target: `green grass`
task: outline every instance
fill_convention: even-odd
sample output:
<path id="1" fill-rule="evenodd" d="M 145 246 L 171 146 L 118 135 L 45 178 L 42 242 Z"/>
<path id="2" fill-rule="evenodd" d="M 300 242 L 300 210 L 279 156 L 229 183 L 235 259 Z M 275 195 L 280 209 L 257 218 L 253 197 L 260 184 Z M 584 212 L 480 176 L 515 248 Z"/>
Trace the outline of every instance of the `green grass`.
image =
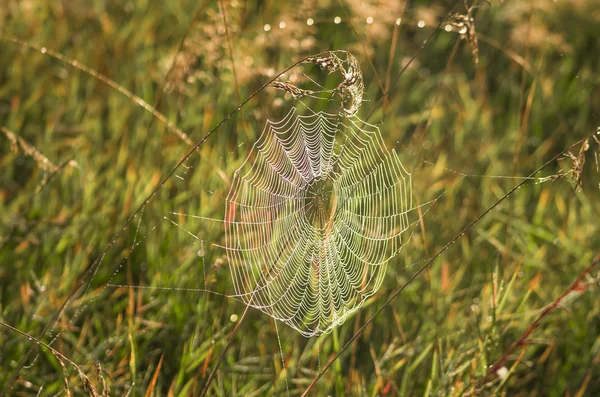
<path id="1" fill-rule="evenodd" d="M 206 2 L 205 8 L 194 2 L 20 2 L 9 0 L 0 9 L 0 279 L 0 321 L 47 343 L 78 366 L 100 394 L 106 384 L 112 396 L 199 395 L 226 344 L 244 305 L 220 294 L 234 293 L 224 251 L 212 244 L 223 244 L 222 224 L 169 215 L 173 212 L 223 219 L 225 200 L 233 173 L 247 156 L 268 118 L 278 120 L 296 102 L 273 88 L 264 89 L 211 136 L 160 189 L 128 227 L 112 242 L 114 236 L 162 179 L 208 131 L 269 78 L 304 56 L 334 49 L 350 50 L 362 64 L 366 101 L 359 115 L 379 124 L 385 141 L 412 171 L 415 203 L 424 203 L 443 194 L 426 212 L 403 252 L 389 264 L 383 286 L 358 312 L 330 334 L 310 339 L 250 308 L 210 387 L 209 395 L 229 396 L 301 394 L 325 364 L 388 298 L 423 264 L 468 224 L 532 171 L 600 126 L 600 59 L 598 9 L 594 1 L 491 2 L 474 11 L 479 63 L 474 64 L 473 42 L 440 29 L 419 52 L 419 48 L 454 3 L 417 1 L 409 6 L 393 8 L 394 2 L 342 2 L 352 19 L 356 34 L 338 2 L 287 4 L 283 2 L 225 2 L 233 63 L 219 2 Z M 596 395 L 600 393 L 600 325 L 599 272 L 597 267 L 535 329 L 524 346 L 508 355 L 505 379 L 485 374 L 587 267 L 600 250 L 600 203 L 599 144 L 590 138 L 578 190 L 571 173 L 554 181 L 526 183 L 440 256 L 374 319 L 317 383 L 311 395 L 461 395 L 485 381 L 479 395 Z M 42 347 L 20 372 L 8 395 L 66 395 L 86 395 L 85 379 L 56 353 Z M 0 391 L 35 342 L 4 326 L 0 330 Z M 79 274 L 103 254 L 98 270 L 68 305 L 50 334 L 40 334 L 75 286 Z M 187 143 L 171 128 L 139 105 L 124 89 L 156 107 L 172 124 L 187 134 Z M 574 160 L 563 158 L 543 170 L 539 178 L 571 171 Z M 382 95 L 376 76 L 389 91 L 383 106 L 374 107 Z M 88 66 L 95 76 L 69 64 L 68 58 Z M 17 136 L 32 145 L 20 144 L 12 145 L 9 136 Z M 112 87 L 97 77 L 101 74 L 117 84 Z M 416 57 L 403 74 L 399 74 L 414 53 Z M 174 56 L 176 64 L 165 83 Z"/>

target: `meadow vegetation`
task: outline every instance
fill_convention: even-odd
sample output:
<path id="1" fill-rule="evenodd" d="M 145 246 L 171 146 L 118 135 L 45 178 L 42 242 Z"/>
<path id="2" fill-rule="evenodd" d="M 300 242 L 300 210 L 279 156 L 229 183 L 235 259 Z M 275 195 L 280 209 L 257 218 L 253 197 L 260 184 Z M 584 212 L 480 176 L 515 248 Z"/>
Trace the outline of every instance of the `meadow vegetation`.
<path id="1" fill-rule="evenodd" d="M 215 1 L 0 1 L 0 369 L 0 395 L 39 395 L 182 396 L 202 394 L 224 396 L 301 395 L 335 354 L 342 352 L 308 394 L 318 396 L 458 396 L 462 395 L 573 396 L 600 395 L 600 166 L 600 8 L 596 0 L 475 1 L 305 0 L 296 2 L 227 0 Z M 197 148 L 169 178 L 163 180 L 205 135 L 252 93 L 302 57 L 332 50 L 350 50 L 362 65 L 366 98 L 358 115 L 379 126 L 387 148 L 394 148 L 412 174 L 414 205 L 436 201 L 424 208 L 405 248 L 388 265 L 382 287 L 353 316 L 331 333 L 311 339 L 259 312 L 228 296 L 233 293 L 221 224 L 183 215 L 222 219 L 233 173 L 241 166 L 268 119 L 277 120 L 298 104 L 295 98 L 270 86 L 259 92 Z M 353 334 L 424 264 L 488 208 L 521 181 L 523 185 L 493 209 L 431 263 L 344 349 Z M 303 79 L 300 67 L 288 72 L 286 79 Z M 223 359 L 209 386 L 206 382 L 223 353 Z M 549 160 L 543 171 L 524 180 Z"/>

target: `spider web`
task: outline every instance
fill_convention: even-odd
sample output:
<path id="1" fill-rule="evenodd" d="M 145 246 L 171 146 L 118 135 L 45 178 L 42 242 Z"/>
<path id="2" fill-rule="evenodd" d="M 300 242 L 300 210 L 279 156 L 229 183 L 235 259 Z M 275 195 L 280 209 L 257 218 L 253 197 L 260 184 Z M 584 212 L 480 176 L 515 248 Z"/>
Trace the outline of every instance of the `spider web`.
<path id="1" fill-rule="evenodd" d="M 303 90 L 287 82 L 276 82 L 273 86 L 287 92 L 297 99 L 326 92 L 341 96 L 341 108 L 337 114 L 311 111 L 302 116 L 294 106 L 281 121 L 269 121 L 244 162 L 235 172 L 225 205 L 225 247 L 236 298 L 286 324 L 308 337 L 328 332 L 341 323 L 380 288 L 388 261 L 399 253 L 403 243 L 403 233 L 410 227 L 409 214 L 412 209 L 411 174 L 405 169 L 394 150 L 388 151 L 377 127 L 359 119 L 356 115 L 362 101 L 363 89 L 362 76 L 358 63 L 350 53 L 340 51 L 321 54 L 306 60 L 331 72 L 341 71 L 343 80 L 335 89 L 318 91 Z"/>
<path id="2" fill-rule="evenodd" d="M 410 226 L 408 214 L 413 209 L 411 195 L 411 177 L 398 158 L 394 150 L 388 151 L 376 126 L 364 122 L 355 116 L 348 117 L 320 112 L 309 115 L 299 115 L 294 108 L 279 122 L 269 121 L 245 162 L 235 173 L 233 183 L 226 200 L 225 225 L 227 257 L 236 295 L 247 304 L 291 326 L 307 337 L 326 333 L 341 323 L 379 289 L 389 260 L 398 254 L 403 244 L 402 235 Z"/>

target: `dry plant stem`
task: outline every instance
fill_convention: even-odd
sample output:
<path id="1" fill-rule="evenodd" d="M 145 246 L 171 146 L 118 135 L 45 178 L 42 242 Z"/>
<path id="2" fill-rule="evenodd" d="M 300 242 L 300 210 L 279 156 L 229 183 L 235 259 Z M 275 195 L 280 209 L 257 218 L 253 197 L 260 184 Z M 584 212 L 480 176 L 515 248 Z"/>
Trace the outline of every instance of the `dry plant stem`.
<path id="1" fill-rule="evenodd" d="M 359 40 L 361 44 L 364 53 L 374 73 L 374 75 L 377 81 L 384 98 L 386 98 L 385 101 L 387 101 L 387 91 L 384 87 L 381 79 L 378 72 L 369 56 L 365 45 L 352 22 L 352 18 L 351 17 L 343 5 L 342 0 L 337 0 L 340 7 L 348 19 L 350 25 L 354 33 Z"/>
<path id="2" fill-rule="evenodd" d="M 32 336 L 27 333 L 16 328 L 0 320 L 0 326 L 4 327 L 27 338 L 36 344 L 41 346 L 49 350 L 59 361 L 64 369 L 64 361 L 74 367 L 78 374 L 82 377 L 86 387 L 89 391 L 92 396 L 99 396 L 89 378 L 85 374 L 79 367 L 78 365 L 63 354 L 49 345 Z M 65 387 L 69 387 L 67 381 L 65 381 Z M 68 388 L 67 391 L 68 394 Z"/>
<path id="3" fill-rule="evenodd" d="M 22 151 L 26 155 L 32 158 L 38 166 L 48 172 L 56 172 L 60 168 L 51 161 L 39 150 L 29 142 L 23 138 L 22 138 L 13 132 L 4 127 L 0 127 L 0 131 L 3 132 L 7 139 L 10 141 L 11 147 L 15 152 Z"/>
<path id="4" fill-rule="evenodd" d="M 0 36 L 0 40 L 10 42 L 38 51 L 68 64 L 88 74 L 120 92 L 132 100 L 137 104 L 152 114 L 156 118 L 160 120 L 176 135 L 184 142 L 191 146 L 193 143 L 182 130 L 177 127 L 166 118 L 166 116 L 153 107 L 141 98 L 106 76 L 77 61 L 64 56 L 60 53 L 46 47 L 40 47 L 21 39 L 14 37 L 6 37 Z"/>
<path id="5" fill-rule="evenodd" d="M 385 82 L 385 92 L 388 92 L 389 90 L 391 79 L 391 72 L 396 50 L 399 30 L 401 25 L 395 24 L 394 25 L 392 36 L 392 40 L 389 51 L 390 55 L 388 62 L 386 73 Z M 400 14 L 400 18 L 403 18 L 407 6 L 406 1 L 403 5 L 402 10 Z"/>
<path id="6" fill-rule="evenodd" d="M 88 276 L 94 274 L 98 268 L 103 258 L 116 241 L 132 222 L 135 217 L 140 214 L 143 209 L 162 187 L 189 158 L 194 153 L 204 144 L 206 140 L 236 113 L 249 101 L 283 74 L 305 61 L 307 58 L 306 56 L 281 72 L 265 83 L 236 107 L 188 151 L 176 165 L 161 181 L 147 197 L 139 207 L 130 215 L 123 226 L 115 234 L 107 245 L 101 252 L 98 257 L 83 270 L 77 277 L 74 286 L 65 300 L 43 329 L 40 335 L 42 336 L 48 332 L 56 323 L 68 304 L 75 296 L 80 289 L 90 283 Z M 33 346 L 23 357 L 9 378 L 7 383 L 0 393 L 0 397 L 5 396 L 8 391 L 12 388 L 19 372 L 34 352 L 37 347 Z"/>
<path id="7" fill-rule="evenodd" d="M 536 319 L 526 330 L 517 341 L 510 346 L 499 360 L 494 363 L 489 369 L 484 377 L 478 383 L 474 390 L 476 396 L 481 389 L 492 377 L 496 376 L 498 371 L 508 360 L 511 355 L 526 345 L 529 337 L 539 326 L 544 319 L 546 317 L 557 308 L 568 295 L 573 292 L 581 292 L 585 287 L 581 285 L 586 276 L 592 272 L 596 266 L 600 265 L 600 252 L 590 264 L 575 280 L 564 292 L 542 311 Z"/>
<path id="8" fill-rule="evenodd" d="M 386 300 L 383 304 L 360 328 L 327 363 L 308 386 L 301 396 L 306 396 L 325 372 L 341 355 L 364 330 L 383 310 L 387 306 L 394 301 L 405 288 L 425 270 L 443 253 L 447 250 L 476 224 L 491 212 L 495 208 L 514 193 L 518 189 L 527 183 L 532 178 L 549 165 L 553 163 L 567 153 L 573 148 L 589 139 L 597 133 L 594 132 L 579 140 L 553 157 L 538 168 L 522 181 L 512 188 L 503 196 L 479 215 L 466 226 L 453 238 L 447 243 L 432 257 L 421 267 L 397 290 Z"/>
<path id="9" fill-rule="evenodd" d="M 13 132 L 4 127 L 0 127 L 0 131 L 4 133 L 4 134 L 10 142 L 12 149 L 18 151 L 20 150 L 30 157 L 32 157 L 37 164 L 44 172 L 44 176 L 40 184 L 35 189 L 34 195 L 38 194 L 48 183 L 51 179 L 68 165 L 71 164 L 72 157 L 61 164 L 57 166 L 51 161 L 40 151 L 34 146 L 26 140 L 17 135 Z"/>

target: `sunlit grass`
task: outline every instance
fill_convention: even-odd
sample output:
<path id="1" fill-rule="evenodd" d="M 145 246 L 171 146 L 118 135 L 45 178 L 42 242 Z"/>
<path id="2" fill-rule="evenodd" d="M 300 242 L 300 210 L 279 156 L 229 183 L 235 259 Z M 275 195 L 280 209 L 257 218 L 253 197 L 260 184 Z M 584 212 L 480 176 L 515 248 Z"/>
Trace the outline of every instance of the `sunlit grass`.
<path id="1" fill-rule="evenodd" d="M 444 193 L 424 215 L 409 244 L 389 267 L 381 290 L 332 334 L 309 340 L 279 323 L 280 351 L 274 321 L 256 310 L 249 310 L 211 386 L 210 395 L 281 395 L 302 393 L 326 362 L 411 274 L 467 224 L 517 183 L 526 175 L 577 140 L 595 131 L 600 123 L 598 24 L 591 1 L 571 6 L 566 1 L 526 7 L 524 2 L 481 4 L 475 15 L 480 63 L 474 64 L 472 43 L 453 32 L 438 31 L 399 79 L 397 75 L 452 5 L 443 4 L 390 8 L 354 1 L 344 3 L 358 35 L 337 3 L 323 4 L 313 11 L 308 5 L 226 3 L 233 64 L 218 2 L 212 2 L 193 19 L 200 6 L 192 2 L 46 4 L 11 2 L 0 10 L 0 60 L 0 217 L 0 320 L 50 345 L 79 367 L 100 394 L 108 386 L 112 395 L 199 395 L 225 344 L 245 305 L 222 295 L 234 292 L 225 256 L 211 245 L 223 242 L 222 226 L 170 214 L 174 212 L 222 219 L 230 180 L 258 137 L 267 118 L 277 119 L 287 112 L 291 100 L 275 89 L 263 90 L 192 155 L 176 177 L 171 178 L 105 254 L 91 284 L 71 301 L 50 336 L 39 334 L 74 288 L 79 273 L 96 260 L 131 214 L 184 155 L 241 101 L 276 73 L 306 55 L 332 49 L 351 50 L 361 63 L 367 88 L 361 116 L 366 117 L 382 94 L 365 49 L 389 93 L 370 121 L 379 123 L 387 147 L 396 149 L 413 174 L 415 203 L 425 203 Z M 600 197 L 596 142 L 591 139 L 578 191 L 571 175 L 541 183 L 530 181 L 450 248 L 385 309 L 318 382 L 313 395 L 459 395 L 474 388 L 541 314 L 589 265 L 600 248 L 598 225 Z M 600 311 L 597 268 L 532 334 L 527 345 L 513 354 L 482 394 L 535 395 L 594 395 L 600 392 Z M 48 349 L 41 349 L 38 359 L 21 371 L 10 395 L 65 394 L 65 378 L 73 396 L 88 393 L 78 371 Z M 4 386 L 34 341 L 3 327 L 0 333 L 0 387 Z M 133 95 L 153 107 L 175 56 L 175 66 L 156 109 L 188 136 L 184 139 L 143 108 Z M 572 170 L 573 159 L 564 158 L 544 171 L 541 178 Z M 89 67 L 96 77 L 51 56 L 49 49 Z M 31 145 L 31 152 L 13 143 L 6 131 Z M 176 49 L 192 23 L 181 52 Z M 98 73 L 116 83 L 112 88 Z M 27 46 L 7 38 L 26 40 Z M 164 219 L 178 219 L 179 227 Z"/>

